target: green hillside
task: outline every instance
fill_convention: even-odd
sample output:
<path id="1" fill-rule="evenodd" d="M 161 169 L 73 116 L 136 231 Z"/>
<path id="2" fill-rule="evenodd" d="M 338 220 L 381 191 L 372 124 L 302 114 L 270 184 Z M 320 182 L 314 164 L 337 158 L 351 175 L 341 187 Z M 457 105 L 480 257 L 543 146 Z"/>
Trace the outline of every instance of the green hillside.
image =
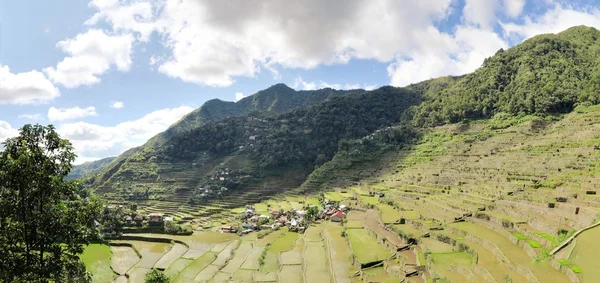
<path id="1" fill-rule="evenodd" d="M 500 50 L 473 73 L 458 77 L 442 77 L 399 88 L 392 87 L 320 96 L 299 103 L 291 90 L 289 97 L 280 93 L 268 103 L 258 96 L 245 98 L 247 105 L 263 105 L 237 117 L 231 103 L 216 112 L 199 109 L 172 127 L 176 129 L 137 149 L 125 153 L 95 175 L 85 177 L 83 181 L 112 203 L 137 202 L 139 213 L 162 212 L 174 217 L 178 224 L 215 231 L 222 225 L 244 226 L 246 219 L 239 219 L 247 204 L 254 203 L 258 214 L 325 205 L 320 200 L 338 201 L 351 208 L 342 224 L 320 219 L 308 225 L 303 235 L 284 228 L 273 232 L 269 229 L 213 243 L 210 232 L 196 232 L 184 240 L 193 247 L 212 245 L 210 253 L 193 260 L 175 253 L 176 261 L 165 270 L 172 276 L 194 280 L 293 282 L 297 281 L 408 282 L 587 282 L 597 277 L 598 241 L 600 210 L 598 191 L 600 155 L 600 31 L 586 27 L 574 27 L 558 34 L 539 35 L 509 50 Z M 150 266 L 139 266 L 132 269 L 143 274 Z M 290 90 L 282 84 L 271 88 Z"/>
<path id="2" fill-rule="evenodd" d="M 68 175 L 68 179 L 74 179 L 82 177 L 86 175 L 90 175 L 95 174 L 101 170 L 107 165 L 113 161 L 117 157 L 108 157 L 99 160 L 88 162 L 83 163 L 79 165 L 74 166 L 74 167 Z"/>
<path id="3" fill-rule="evenodd" d="M 128 151 L 114 160 L 97 173 L 87 175 L 83 182 L 110 198 L 135 200 L 160 199 L 195 199 L 200 192 L 197 188 L 212 186 L 230 189 L 262 189 L 266 195 L 299 186 L 313 170 L 331 160 L 341 148 L 340 155 L 355 147 L 354 151 L 388 151 L 388 146 L 405 145 L 428 132 L 429 126 L 479 119 L 487 119 L 495 115 L 518 117 L 533 114 L 542 117 L 570 112 L 577 105 L 595 105 L 600 87 L 600 31 L 582 26 L 572 28 L 560 33 L 536 36 L 509 50 L 500 50 L 473 73 L 458 77 L 445 77 L 414 84 L 404 88 L 384 87 L 374 91 L 338 91 L 330 89 L 311 91 L 296 91 L 282 84 L 275 85 L 237 102 L 209 101 L 142 146 Z"/>

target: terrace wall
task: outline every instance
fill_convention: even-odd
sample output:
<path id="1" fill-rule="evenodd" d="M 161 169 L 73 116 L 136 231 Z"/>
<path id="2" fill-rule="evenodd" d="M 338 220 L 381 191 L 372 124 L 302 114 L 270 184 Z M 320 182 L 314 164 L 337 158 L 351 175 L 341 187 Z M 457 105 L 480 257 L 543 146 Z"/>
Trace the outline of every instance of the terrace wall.
<path id="1" fill-rule="evenodd" d="M 518 238 L 501 227 L 492 224 L 486 221 L 474 218 L 467 218 L 467 221 L 474 223 L 478 225 L 483 226 L 496 232 L 500 234 L 512 243 L 518 246 L 526 252 L 530 258 L 535 259 L 538 255 L 539 251 L 530 246 L 526 241 L 520 240 Z"/>
<path id="2" fill-rule="evenodd" d="M 494 244 L 478 236 L 473 235 L 462 230 L 451 227 L 448 227 L 448 230 L 455 234 L 462 235 L 466 239 L 474 242 L 482 246 L 490 251 L 496 258 L 496 259 L 507 267 L 515 271 L 523 276 L 530 282 L 535 282 L 540 283 L 538 279 L 531 273 L 531 271 L 517 264 L 511 263 L 508 259 L 498 247 Z"/>
<path id="3" fill-rule="evenodd" d="M 579 276 L 569 268 L 566 266 L 561 265 L 558 261 L 554 260 L 552 260 L 551 263 L 552 267 L 567 275 L 568 278 L 574 283 L 579 283 L 580 281 Z"/>

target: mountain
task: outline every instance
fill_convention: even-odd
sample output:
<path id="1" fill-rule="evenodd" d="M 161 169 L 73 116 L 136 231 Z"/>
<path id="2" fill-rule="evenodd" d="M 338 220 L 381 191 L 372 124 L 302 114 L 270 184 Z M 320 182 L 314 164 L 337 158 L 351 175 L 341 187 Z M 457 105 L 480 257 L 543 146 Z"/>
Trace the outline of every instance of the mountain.
<path id="1" fill-rule="evenodd" d="M 82 164 L 74 166 L 74 167 L 68 176 L 68 179 L 74 179 L 79 178 L 86 175 L 90 175 L 94 174 L 98 172 L 105 166 L 112 162 L 116 157 L 108 157 L 106 158 L 90 162 L 86 162 Z"/>
<path id="2" fill-rule="evenodd" d="M 584 107 L 600 103 L 600 32 L 593 28 L 579 26 L 560 33 L 539 35 L 507 50 L 500 50 L 472 73 L 457 77 L 444 77 L 413 84 L 404 88 L 385 87 L 372 91 L 337 91 L 330 89 L 307 92 L 297 92 L 284 85 L 276 85 L 236 103 L 211 100 L 141 147 L 128 151 L 95 175 L 86 176 L 83 180 L 85 185 L 95 188 L 108 199 L 145 201 L 156 199 L 178 203 L 219 202 L 220 197 L 206 195 L 207 189 L 227 188 L 222 194 L 243 196 L 248 201 L 300 187 L 304 191 L 359 181 L 363 173 L 370 175 L 394 165 L 377 165 L 380 158 L 388 153 L 415 147 L 437 127 L 457 123 L 468 124 L 477 121 L 493 121 L 491 127 L 507 128 L 531 114 L 542 119 L 557 119 L 579 106 Z M 477 140 L 486 139 L 485 135 L 471 137 Z"/>
<path id="3" fill-rule="evenodd" d="M 188 114 L 171 126 L 165 131 L 156 135 L 143 145 L 126 151 L 101 169 L 88 173 L 84 181 L 94 187 L 102 185 L 118 171 L 124 163 L 138 153 L 157 150 L 167 141 L 175 135 L 185 133 L 208 123 L 218 121 L 230 117 L 237 117 L 247 115 L 251 113 L 274 114 L 281 113 L 298 107 L 302 107 L 330 100 L 336 97 L 354 93 L 365 93 L 364 89 L 346 90 L 336 90 L 329 88 L 306 91 L 297 91 L 284 84 L 277 84 L 244 98 L 237 102 L 222 101 L 218 99 L 207 101 L 204 105 Z"/>

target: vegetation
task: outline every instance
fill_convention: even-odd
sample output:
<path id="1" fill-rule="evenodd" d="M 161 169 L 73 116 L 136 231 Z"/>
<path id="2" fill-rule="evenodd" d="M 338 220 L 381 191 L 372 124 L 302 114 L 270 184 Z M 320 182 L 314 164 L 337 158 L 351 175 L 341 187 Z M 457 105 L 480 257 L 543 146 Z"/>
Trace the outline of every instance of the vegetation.
<path id="1" fill-rule="evenodd" d="M 160 271 L 156 269 L 151 269 L 153 270 L 146 274 L 144 281 L 146 283 L 166 283 L 170 282 L 169 278 L 164 274 Z"/>
<path id="2" fill-rule="evenodd" d="M 0 154 L 0 225 L 0 250 L 3 255 L 0 259 L 0 281 L 9 282 L 45 282 L 49 281 L 62 282 L 86 282 L 91 279 L 79 257 L 87 244 L 98 238 L 98 232 L 94 223 L 94 219 L 99 219 L 100 203 L 96 198 L 79 189 L 75 182 L 63 181 L 70 171 L 75 157 L 70 142 L 60 138 L 52 126 L 26 125 L 20 131 L 19 136 L 4 141 L 4 149 Z"/>

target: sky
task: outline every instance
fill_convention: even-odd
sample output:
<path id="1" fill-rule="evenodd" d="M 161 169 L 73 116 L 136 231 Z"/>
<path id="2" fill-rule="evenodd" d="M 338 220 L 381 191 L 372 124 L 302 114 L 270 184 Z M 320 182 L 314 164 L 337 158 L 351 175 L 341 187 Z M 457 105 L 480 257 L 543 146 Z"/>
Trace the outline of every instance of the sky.
<path id="1" fill-rule="evenodd" d="M 53 124 L 62 137 L 70 139 L 78 155 L 77 163 L 115 156 L 132 147 L 138 146 L 208 100 L 216 98 L 233 102 L 280 82 L 298 90 L 330 87 L 338 89 L 364 88 L 371 89 L 386 85 L 400 86 L 444 75 L 459 75 L 474 71 L 500 48 L 508 48 L 538 34 L 559 32 L 575 25 L 585 25 L 600 28 L 600 1 L 590 0 L 563 1 L 557 0 L 386 0 L 278 1 L 230 0 L 216 1 L 182 0 L 49 0 L 0 0 L 0 141 L 18 134 L 18 129 L 25 124 Z"/>

